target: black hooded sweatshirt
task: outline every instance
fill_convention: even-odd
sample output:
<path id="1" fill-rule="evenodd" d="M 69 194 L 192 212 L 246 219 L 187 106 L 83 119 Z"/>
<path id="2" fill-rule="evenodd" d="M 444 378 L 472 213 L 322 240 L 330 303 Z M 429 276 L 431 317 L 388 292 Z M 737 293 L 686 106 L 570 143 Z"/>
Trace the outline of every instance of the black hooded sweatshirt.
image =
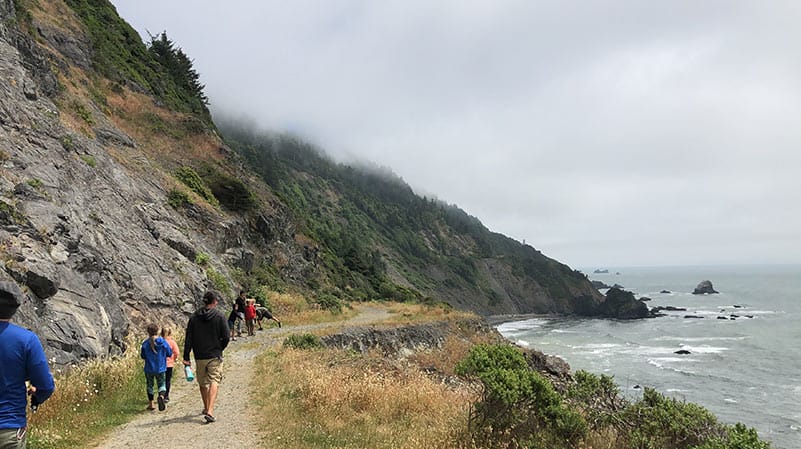
<path id="1" fill-rule="evenodd" d="M 222 313 L 215 308 L 211 309 L 204 307 L 197 311 L 190 319 L 187 326 L 183 356 L 184 361 L 190 361 L 190 352 L 194 351 L 195 360 L 203 360 L 217 358 L 222 358 L 222 352 L 227 346 L 229 342 L 229 331 L 226 320 Z"/>

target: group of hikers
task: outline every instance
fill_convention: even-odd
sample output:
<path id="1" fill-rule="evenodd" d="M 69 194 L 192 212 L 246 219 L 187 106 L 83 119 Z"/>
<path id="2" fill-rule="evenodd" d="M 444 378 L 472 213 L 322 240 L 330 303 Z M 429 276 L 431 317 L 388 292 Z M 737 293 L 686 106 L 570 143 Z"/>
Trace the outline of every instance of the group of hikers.
<path id="1" fill-rule="evenodd" d="M 245 322 L 246 330 L 248 336 L 255 336 L 255 325 L 258 324 L 259 330 L 263 330 L 262 320 L 266 319 L 275 321 L 279 328 L 282 326 L 281 321 L 272 315 L 272 313 L 265 307 L 260 305 L 256 307 L 256 300 L 253 298 L 247 298 L 244 291 L 240 291 L 239 295 L 234 301 L 231 312 L 228 317 L 228 323 L 231 340 L 236 341 L 237 337 L 242 337 L 242 332 L 241 328 L 243 320 Z"/>
<path id="2" fill-rule="evenodd" d="M 27 420 L 26 409 L 29 403 L 33 411 L 55 392 L 55 382 L 40 340 L 34 332 L 9 322 L 26 297 L 15 282 L 0 281 L 0 387 L 0 448 L 24 449 L 26 445 Z M 222 378 L 223 352 L 230 342 L 241 335 L 241 321 L 245 322 L 248 335 L 254 335 L 255 325 L 263 329 L 262 320 L 274 320 L 281 328 L 281 321 L 270 313 L 266 307 L 259 306 L 242 291 L 232 305 L 233 310 L 227 319 L 218 308 L 220 301 L 219 295 L 209 290 L 203 297 L 203 305 L 191 316 L 187 325 L 182 361 L 187 373 L 191 373 L 190 353 L 194 353 L 195 371 L 203 406 L 202 416 L 206 424 L 215 422 L 214 407 Z M 169 326 L 160 330 L 157 324 L 149 324 L 146 328 L 148 336 L 141 344 L 140 356 L 143 360 L 149 410 L 165 410 L 170 398 L 170 390 L 173 370 L 179 358 L 180 351 Z"/>
<path id="3" fill-rule="evenodd" d="M 254 336 L 255 322 L 263 330 L 262 319 L 273 319 L 281 328 L 281 321 L 272 315 L 266 307 L 261 306 L 257 308 L 255 299 L 247 298 L 243 290 L 232 304 L 232 310 L 227 321 L 218 309 L 220 298 L 215 292 L 207 291 L 203 298 L 203 307 L 197 310 L 189 320 L 186 330 L 182 364 L 191 372 L 190 353 L 194 352 L 196 376 L 204 408 L 202 412 L 206 424 L 215 422 L 214 409 L 219 385 L 222 379 L 223 350 L 241 334 L 241 322 L 246 321 L 247 335 Z M 148 401 L 148 410 L 155 410 L 153 401 L 156 397 L 159 411 L 164 411 L 168 402 L 174 365 L 178 358 L 179 352 L 177 345 L 171 336 L 171 329 L 165 327 L 159 336 L 158 325 L 150 324 L 147 328 L 148 338 L 142 342 L 140 354 L 145 361 L 144 368 Z M 154 390 L 154 383 L 158 390 L 157 396 Z"/>

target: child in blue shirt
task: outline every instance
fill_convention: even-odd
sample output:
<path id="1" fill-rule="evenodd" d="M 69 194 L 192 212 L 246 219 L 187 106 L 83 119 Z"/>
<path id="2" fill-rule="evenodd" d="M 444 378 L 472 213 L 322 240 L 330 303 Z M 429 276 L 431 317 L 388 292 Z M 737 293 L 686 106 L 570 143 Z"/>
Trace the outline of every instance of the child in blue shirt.
<path id="1" fill-rule="evenodd" d="M 144 367 L 144 371 L 146 379 L 146 385 L 149 403 L 147 410 L 154 410 L 154 383 L 156 383 L 158 388 L 158 407 L 160 411 L 165 410 L 166 406 L 165 398 L 166 390 L 166 382 L 167 358 L 172 356 L 172 351 L 170 346 L 164 338 L 158 336 L 159 328 L 156 324 L 149 324 L 147 327 L 148 338 L 143 341 L 141 348 L 141 358 L 145 360 Z"/>

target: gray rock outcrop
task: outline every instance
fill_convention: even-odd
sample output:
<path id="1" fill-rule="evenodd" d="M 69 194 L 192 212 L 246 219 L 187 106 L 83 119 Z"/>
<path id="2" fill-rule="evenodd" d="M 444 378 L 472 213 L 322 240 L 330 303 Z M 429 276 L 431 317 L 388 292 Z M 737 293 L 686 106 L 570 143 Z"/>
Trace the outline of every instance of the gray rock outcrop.
<path id="1" fill-rule="evenodd" d="M 695 294 L 715 294 L 720 292 L 715 291 L 712 284 L 710 280 L 704 280 L 699 283 L 696 287 L 692 293 Z"/>
<path id="2" fill-rule="evenodd" d="M 291 274 L 309 269 L 299 246 L 279 220 L 265 211 L 252 223 L 245 217 L 229 216 L 210 208 L 196 207 L 184 212 L 171 208 L 166 201 L 169 173 L 149 158 L 132 137 L 119 128 L 89 102 L 86 107 L 96 125 L 79 132 L 68 126 L 52 99 L 59 91 L 50 61 L 90 66 L 85 36 L 67 36 L 48 24 L 39 24 L 42 36 L 59 54 L 45 54 L 35 42 L 16 28 L 14 0 L 0 0 L 0 159 L 0 255 L 4 262 L 0 280 L 12 280 L 22 287 L 31 299 L 22 305 L 13 320 L 39 334 L 49 358 L 57 365 L 67 365 L 86 358 L 104 357 L 124 350 L 131 334 L 141 334 L 144 322 L 183 325 L 205 289 L 218 288 L 206 275 L 211 268 L 234 288 L 227 262 L 232 258 L 246 271 L 263 261 L 286 260 L 279 268 Z M 290 243 L 268 250 L 249 244 L 267 227 L 271 239 Z M 207 266 L 196 265 L 194 258 L 200 251 L 210 256 Z"/>

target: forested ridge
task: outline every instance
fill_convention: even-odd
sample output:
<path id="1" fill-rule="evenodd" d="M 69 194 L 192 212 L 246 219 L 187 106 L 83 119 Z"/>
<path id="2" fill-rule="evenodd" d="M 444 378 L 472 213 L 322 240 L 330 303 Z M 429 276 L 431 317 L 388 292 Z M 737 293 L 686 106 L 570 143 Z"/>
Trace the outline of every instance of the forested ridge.
<path id="1" fill-rule="evenodd" d="M 497 288 L 487 270 L 481 270 L 482 260 L 508 267 L 510 277 L 520 280 L 529 279 L 538 283 L 549 297 L 569 300 L 574 292 L 582 290 L 585 277 L 566 266 L 543 255 L 534 248 L 487 229 L 480 220 L 454 205 L 416 194 L 410 186 L 388 168 L 367 165 L 357 166 L 334 162 L 320 149 L 295 136 L 255 131 L 223 121 L 220 128 L 228 144 L 237 151 L 291 209 L 304 226 L 304 230 L 321 245 L 319 255 L 330 272 L 333 286 L 339 289 L 346 288 L 358 297 L 384 297 L 400 300 L 432 298 L 449 289 L 480 301 L 477 308 L 488 311 L 500 304 L 505 292 Z"/>

